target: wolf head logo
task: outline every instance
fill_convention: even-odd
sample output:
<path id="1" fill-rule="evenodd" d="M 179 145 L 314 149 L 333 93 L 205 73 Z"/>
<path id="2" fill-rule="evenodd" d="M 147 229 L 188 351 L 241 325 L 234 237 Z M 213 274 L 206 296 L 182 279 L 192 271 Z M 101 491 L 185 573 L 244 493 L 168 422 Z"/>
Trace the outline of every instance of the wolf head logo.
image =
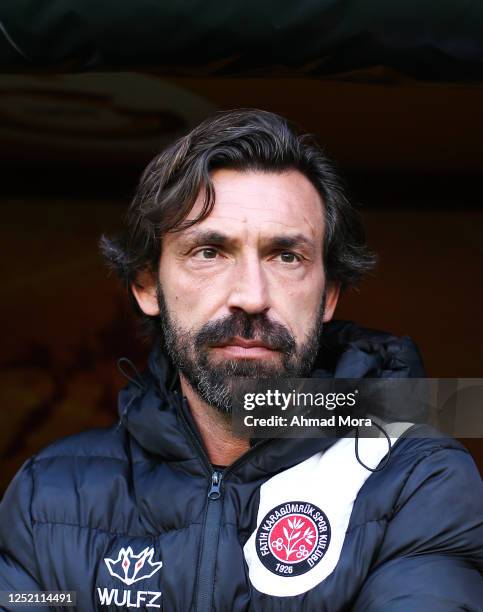
<path id="1" fill-rule="evenodd" d="M 133 552 L 132 547 L 120 549 L 117 560 L 106 558 L 104 560 L 111 576 L 118 578 L 126 585 L 130 585 L 136 582 L 153 576 L 162 567 L 162 562 L 153 562 L 152 559 L 154 552 L 154 548 L 146 547 L 143 551 L 136 555 Z"/>

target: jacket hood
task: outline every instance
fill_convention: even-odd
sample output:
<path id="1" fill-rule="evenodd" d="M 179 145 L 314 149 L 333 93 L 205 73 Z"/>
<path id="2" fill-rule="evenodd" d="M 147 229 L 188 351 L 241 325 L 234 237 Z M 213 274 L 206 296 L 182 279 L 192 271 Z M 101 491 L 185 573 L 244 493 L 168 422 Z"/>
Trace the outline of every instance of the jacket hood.
<path id="1" fill-rule="evenodd" d="M 362 327 L 352 322 L 342 321 L 333 321 L 325 325 L 320 350 L 312 377 L 358 378 L 425 378 L 425 373 L 420 353 L 415 343 L 407 336 L 398 337 L 385 332 Z"/>
<path id="2" fill-rule="evenodd" d="M 177 372 L 168 357 L 156 346 L 149 356 L 147 371 L 137 376 L 119 395 L 119 407 L 120 421 L 142 448 L 152 453 L 162 456 L 165 460 L 187 462 L 192 470 L 205 471 L 211 469 L 201 439 L 193 422 L 186 402 L 180 392 Z M 397 337 L 387 333 L 362 327 L 352 322 L 334 321 L 325 325 L 319 353 L 311 376 L 315 378 L 423 378 L 425 374 L 418 348 L 409 337 Z M 257 442 L 267 447 L 263 453 L 251 453 L 249 459 L 236 462 L 240 477 L 247 478 L 250 472 L 277 472 L 287 468 L 334 443 L 334 438 L 284 438 L 275 440 L 251 441 L 253 447 Z"/>

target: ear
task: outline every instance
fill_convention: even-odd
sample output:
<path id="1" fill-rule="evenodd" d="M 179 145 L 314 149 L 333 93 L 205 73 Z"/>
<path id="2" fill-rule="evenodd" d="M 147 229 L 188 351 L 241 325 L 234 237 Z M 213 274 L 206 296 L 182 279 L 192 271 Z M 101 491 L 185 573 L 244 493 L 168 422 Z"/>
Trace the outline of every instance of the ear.
<path id="1" fill-rule="evenodd" d="M 154 274 L 149 268 L 141 271 L 137 274 L 136 279 L 131 285 L 132 292 L 140 308 L 146 315 L 155 316 L 159 314 L 159 309 L 156 288 L 156 279 Z"/>
<path id="2" fill-rule="evenodd" d="M 331 320 L 333 316 L 339 298 L 340 292 L 340 283 L 331 283 L 327 288 L 325 308 L 323 322 L 327 322 Z"/>

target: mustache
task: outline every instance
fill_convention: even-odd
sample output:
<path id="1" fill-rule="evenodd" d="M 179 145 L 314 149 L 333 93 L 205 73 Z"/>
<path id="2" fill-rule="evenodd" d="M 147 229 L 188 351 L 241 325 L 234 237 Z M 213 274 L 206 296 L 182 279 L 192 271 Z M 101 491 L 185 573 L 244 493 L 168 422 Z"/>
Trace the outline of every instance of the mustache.
<path id="1" fill-rule="evenodd" d="M 292 355 L 296 347 L 295 340 L 286 327 L 277 322 L 269 320 L 265 314 L 261 313 L 250 315 L 241 310 L 224 318 L 206 323 L 195 336 L 195 347 L 199 349 L 203 346 L 222 344 L 237 336 L 246 340 L 257 340 L 267 345 L 270 349 L 279 351 L 287 355 Z"/>

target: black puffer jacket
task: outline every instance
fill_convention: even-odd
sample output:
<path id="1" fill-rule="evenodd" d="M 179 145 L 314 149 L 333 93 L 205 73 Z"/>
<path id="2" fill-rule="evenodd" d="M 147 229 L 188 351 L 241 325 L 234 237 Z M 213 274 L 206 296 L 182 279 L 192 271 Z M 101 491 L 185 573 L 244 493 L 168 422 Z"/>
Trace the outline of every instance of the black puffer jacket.
<path id="1" fill-rule="evenodd" d="M 481 574 L 483 498 L 480 478 L 469 454 L 455 440 L 438 437 L 424 426 L 408 429 L 396 442 L 384 469 L 371 473 L 354 458 L 354 439 L 282 439 L 261 441 L 231 466 L 220 472 L 210 465 L 187 408 L 176 391 L 176 377 L 163 357 L 153 354 L 141 385 L 131 383 L 120 395 L 121 424 L 110 429 L 92 431 L 57 442 L 27 462 L 10 486 L 0 507 L 0 591 L 64 590 L 77 591 L 77 611 L 142 609 L 168 612 L 327 611 L 442 612 L 483 609 L 483 590 Z M 422 376 L 422 368 L 413 342 L 340 322 L 328 326 L 315 377 Z M 388 452 L 386 440 L 360 440 L 359 452 L 365 463 L 376 467 Z"/>

